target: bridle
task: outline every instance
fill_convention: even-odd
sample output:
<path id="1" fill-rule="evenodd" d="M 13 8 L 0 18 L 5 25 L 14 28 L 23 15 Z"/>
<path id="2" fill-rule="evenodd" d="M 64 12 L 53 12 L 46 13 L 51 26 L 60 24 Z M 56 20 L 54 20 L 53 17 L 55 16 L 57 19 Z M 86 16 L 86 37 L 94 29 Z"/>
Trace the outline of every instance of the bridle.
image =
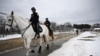
<path id="1" fill-rule="evenodd" d="M 13 12 L 11 14 L 12 19 L 11 20 L 11 24 L 8 26 L 12 27 L 10 28 L 13 29 L 12 25 L 13 26 L 14 19 Z"/>
<path id="2" fill-rule="evenodd" d="M 6 25 L 12 27 L 13 20 L 10 25 L 8 24 L 4 24 Z M 0 14 L 4 15 L 8 15 L 8 14 L 1 12 L 0 13 Z"/>
<path id="3" fill-rule="evenodd" d="M 21 30 L 22 31 L 23 31 L 21 35 L 22 35 L 23 38 L 23 36 L 26 31 L 30 26 L 31 24 L 28 25 L 28 26 Z M 13 12 L 12 10 L 11 15 L 12 19 L 10 27 L 12 28 L 13 22 L 15 21 L 16 22 L 14 19 Z"/>
<path id="4" fill-rule="evenodd" d="M 4 24 L 11 27 L 12 29 L 13 27 L 12 28 L 13 22 L 13 17 L 12 15 L 12 20 L 10 25 L 8 24 Z M 4 15 L 8 15 L 8 14 L 1 12 L 0 13 L 0 14 Z"/>
<path id="5" fill-rule="evenodd" d="M 12 30 L 14 28 L 12 27 L 13 25 L 14 20 L 13 11 L 11 13 L 12 20 L 11 18 L 11 24 L 10 25 L 8 24 L 4 24 L 11 27 Z M 23 38 L 23 36 L 26 31 L 30 26 L 31 24 L 28 25 L 28 26 L 21 30 L 22 32 L 23 30 L 22 36 Z M 8 15 L 8 14 L 0 12 L 0 14 L 4 15 Z M 16 22 L 16 21 L 15 20 L 15 22 Z"/>

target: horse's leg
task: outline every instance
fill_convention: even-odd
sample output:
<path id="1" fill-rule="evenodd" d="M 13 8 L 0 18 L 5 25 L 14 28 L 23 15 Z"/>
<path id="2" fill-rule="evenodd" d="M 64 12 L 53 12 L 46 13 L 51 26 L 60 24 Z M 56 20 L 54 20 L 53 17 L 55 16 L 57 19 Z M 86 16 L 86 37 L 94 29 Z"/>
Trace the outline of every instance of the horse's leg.
<path id="1" fill-rule="evenodd" d="M 46 46 L 46 39 L 44 34 L 43 36 L 43 41 Z"/>
<path id="2" fill-rule="evenodd" d="M 50 38 L 49 35 L 45 35 L 45 42 L 47 50 L 49 50 L 49 42 Z"/>
<path id="3" fill-rule="evenodd" d="M 52 39 L 53 42 L 54 39 L 54 35 L 52 30 L 50 33 L 50 35 Z"/>
<path id="4" fill-rule="evenodd" d="M 54 44 L 54 37 L 53 33 L 50 37 L 52 38 L 52 44 Z"/>
<path id="5" fill-rule="evenodd" d="M 39 48 L 38 53 L 41 53 L 42 45 L 42 38 L 40 36 L 39 40 L 39 44 L 40 44 Z"/>
<path id="6" fill-rule="evenodd" d="M 29 51 L 31 51 L 30 46 L 32 39 L 27 39 L 26 48 L 26 56 L 29 56 Z"/>
<path id="7" fill-rule="evenodd" d="M 54 39 L 54 35 L 52 33 L 51 38 L 52 36 L 52 42 Z"/>
<path id="8" fill-rule="evenodd" d="M 23 39 L 24 43 L 24 47 L 26 48 L 27 43 L 27 39 Z"/>
<path id="9" fill-rule="evenodd" d="M 54 40 L 54 35 L 52 30 L 50 30 L 49 35 L 50 38 L 48 39 L 52 41 L 52 45 Z"/>

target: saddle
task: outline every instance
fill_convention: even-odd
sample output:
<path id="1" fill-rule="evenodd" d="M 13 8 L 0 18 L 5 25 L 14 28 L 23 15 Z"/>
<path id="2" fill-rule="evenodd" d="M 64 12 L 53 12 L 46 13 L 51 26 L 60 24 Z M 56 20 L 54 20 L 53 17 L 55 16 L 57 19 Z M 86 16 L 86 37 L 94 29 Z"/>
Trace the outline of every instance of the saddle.
<path id="1" fill-rule="evenodd" d="M 43 30 L 41 26 L 39 24 L 38 29 L 40 34 Z"/>
<path id="2" fill-rule="evenodd" d="M 39 25 L 36 26 L 32 25 L 33 29 L 37 35 L 38 32 L 38 34 L 42 32 L 43 30 L 41 26 Z"/>
<path id="3" fill-rule="evenodd" d="M 33 26 L 33 30 L 35 31 L 35 35 L 34 38 L 36 38 L 36 35 L 38 39 L 40 37 L 39 34 L 40 33 L 44 30 L 42 28 L 39 24 L 37 27 L 37 28 Z"/>

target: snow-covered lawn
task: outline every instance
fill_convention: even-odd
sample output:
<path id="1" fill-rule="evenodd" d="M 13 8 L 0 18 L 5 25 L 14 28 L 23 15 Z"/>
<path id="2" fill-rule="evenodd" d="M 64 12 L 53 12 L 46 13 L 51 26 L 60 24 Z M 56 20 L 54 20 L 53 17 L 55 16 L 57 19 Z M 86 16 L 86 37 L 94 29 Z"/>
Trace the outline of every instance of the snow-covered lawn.
<path id="1" fill-rule="evenodd" d="M 67 33 L 76 33 L 72 31 L 68 31 L 70 32 L 54 32 L 55 36 L 56 34 Z"/>
<path id="2" fill-rule="evenodd" d="M 100 35 L 95 34 L 91 32 L 85 32 L 83 33 L 78 36 L 63 44 L 62 47 L 56 50 L 47 56 L 92 56 L 90 55 L 95 56 L 100 56 Z"/>
<path id="3" fill-rule="evenodd" d="M 11 34 L 13 35 L 8 35 L 4 37 L 0 37 L 0 40 L 7 40 L 17 38 L 21 38 L 21 34 Z M 65 33 L 72 33 L 70 32 L 54 32 L 54 34 L 58 34 Z"/>
<path id="4" fill-rule="evenodd" d="M 21 38 L 21 34 L 14 34 L 12 35 L 8 35 L 4 37 L 0 37 L 0 40 L 5 40 L 17 38 Z"/>
<path id="5" fill-rule="evenodd" d="M 7 40 L 17 38 L 21 38 L 21 34 L 11 34 L 13 35 L 8 35 L 4 37 L 0 37 L 0 40 Z M 54 32 L 54 34 L 60 34 L 60 32 Z"/>

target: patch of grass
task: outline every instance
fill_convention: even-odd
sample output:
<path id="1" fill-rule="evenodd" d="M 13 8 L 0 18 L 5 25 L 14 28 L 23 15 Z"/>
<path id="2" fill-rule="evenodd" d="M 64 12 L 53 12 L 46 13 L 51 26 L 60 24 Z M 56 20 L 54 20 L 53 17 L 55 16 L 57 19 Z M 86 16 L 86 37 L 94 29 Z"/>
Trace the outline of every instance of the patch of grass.
<path id="1" fill-rule="evenodd" d="M 22 39 L 20 38 L 15 38 L 17 39 L 6 40 L 0 41 L 0 52 L 7 50 L 12 49 L 23 46 L 24 44 Z"/>

